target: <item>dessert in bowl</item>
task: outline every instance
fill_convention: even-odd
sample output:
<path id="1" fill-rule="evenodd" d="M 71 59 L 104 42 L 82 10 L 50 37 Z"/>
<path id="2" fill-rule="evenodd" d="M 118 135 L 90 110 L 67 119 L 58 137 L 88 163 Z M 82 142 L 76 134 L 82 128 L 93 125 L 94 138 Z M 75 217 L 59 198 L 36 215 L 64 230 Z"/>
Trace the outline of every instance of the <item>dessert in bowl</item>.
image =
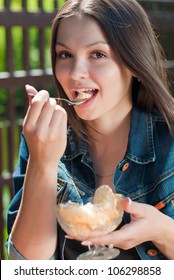
<path id="1" fill-rule="evenodd" d="M 93 203 L 89 202 L 86 204 L 81 204 L 70 201 L 65 204 L 61 203 L 57 205 L 56 212 L 58 222 L 65 232 L 70 236 L 82 241 L 87 239 L 93 237 L 104 235 L 109 233 L 115 230 L 121 222 L 123 214 L 123 210 L 121 206 L 122 195 L 114 194 L 110 187 L 106 185 L 104 185 L 97 188 L 94 195 Z"/>

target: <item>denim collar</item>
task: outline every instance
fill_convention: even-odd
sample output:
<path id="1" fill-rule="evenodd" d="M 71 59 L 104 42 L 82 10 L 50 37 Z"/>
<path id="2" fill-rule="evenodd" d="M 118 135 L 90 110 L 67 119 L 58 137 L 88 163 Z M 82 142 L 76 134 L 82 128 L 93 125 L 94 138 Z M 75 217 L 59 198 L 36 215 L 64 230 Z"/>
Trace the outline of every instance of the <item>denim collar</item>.
<path id="1" fill-rule="evenodd" d="M 150 113 L 146 113 L 144 110 L 137 106 L 133 106 L 132 113 L 130 129 L 128 145 L 128 148 L 126 153 L 126 157 L 135 162 L 141 164 L 146 164 L 152 162 L 154 162 L 156 157 L 155 152 L 153 134 L 153 127 L 152 114 Z"/>
<path id="2" fill-rule="evenodd" d="M 153 128 L 152 117 L 151 113 L 147 113 L 137 106 L 135 104 L 132 109 L 131 123 L 127 151 L 124 157 L 139 164 L 146 164 L 150 162 L 154 162 L 156 157 L 155 154 L 154 144 L 153 137 Z M 67 147 L 65 153 L 63 157 L 66 160 L 71 160 L 80 155 L 86 155 L 89 160 L 88 144 L 81 139 L 77 139 L 75 134 L 69 126 L 68 133 L 68 142 Z"/>
<path id="3" fill-rule="evenodd" d="M 66 160 L 71 160 L 80 155 L 84 155 L 88 154 L 88 144 L 83 140 L 79 138 L 78 139 L 76 135 L 70 126 L 69 128 L 68 126 L 67 139 L 67 145 L 63 158 Z"/>

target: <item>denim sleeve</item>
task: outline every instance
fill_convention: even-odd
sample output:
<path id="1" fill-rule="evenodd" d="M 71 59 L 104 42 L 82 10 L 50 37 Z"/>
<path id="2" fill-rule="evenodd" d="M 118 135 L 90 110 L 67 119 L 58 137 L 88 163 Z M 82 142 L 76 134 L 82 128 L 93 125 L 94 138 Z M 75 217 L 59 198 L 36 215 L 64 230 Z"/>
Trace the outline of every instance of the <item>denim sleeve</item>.
<path id="1" fill-rule="evenodd" d="M 10 233 L 8 240 L 7 245 L 8 243 L 7 247 L 8 245 L 8 256 L 9 260 L 27 260 L 15 247 L 12 240 L 11 235 Z M 49 259 L 51 260 L 55 260 L 57 259 L 56 254 L 56 253 Z"/>
<path id="2" fill-rule="evenodd" d="M 8 251 L 8 256 L 9 260 L 26 260 L 26 258 L 20 254 L 16 248 L 15 247 L 12 241 L 11 236 L 12 235 L 9 235 L 8 242 L 7 241 Z"/>
<path id="3" fill-rule="evenodd" d="M 24 180 L 29 155 L 28 148 L 22 132 L 21 137 L 21 139 L 19 151 L 18 163 L 13 175 L 12 180 L 13 178 L 13 191 L 14 195 L 12 200 L 8 208 L 7 215 L 7 229 L 8 235 L 10 234 L 12 227 L 17 215 L 21 200 Z"/>

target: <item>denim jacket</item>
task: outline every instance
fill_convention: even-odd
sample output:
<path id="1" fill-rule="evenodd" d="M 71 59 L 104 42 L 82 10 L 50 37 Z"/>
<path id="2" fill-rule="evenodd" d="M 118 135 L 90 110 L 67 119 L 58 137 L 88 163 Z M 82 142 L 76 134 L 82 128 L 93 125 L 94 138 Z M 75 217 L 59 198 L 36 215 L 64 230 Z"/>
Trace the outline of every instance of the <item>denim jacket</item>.
<path id="1" fill-rule="evenodd" d="M 174 139 L 170 134 L 163 118 L 155 109 L 151 113 L 147 113 L 135 104 L 132 110 L 131 123 L 128 144 L 126 153 L 123 159 L 117 166 L 113 178 L 113 182 L 116 192 L 129 197 L 134 201 L 145 203 L 155 206 L 159 203 L 164 206 L 160 211 L 174 219 Z M 78 140 L 70 127 L 68 130 L 68 143 L 64 154 L 59 163 L 57 181 L 57 202 L 66 202 L 69 200 L 82 203 L 86 203 L 91 196 L 93 196 L 95 189 L 95 179 L 93 165 L 88 150 L 88 146 L 83 140 Z M 29 154 L 23 134 L 22 135 L 20 147 L 19 161 L 13 177 L 15 194 L 13 199 L 9 207 L 7 216 L 8 233 L 10 234 L 12 226 L 19 208 L 21 197 L 24 178 Z M 146 260 L 163 260 L 167 258 L 156 248 L 152 242 L 146 242 L 137 246 L 136 249 L 141 259 Z M 57 252 L 58 259 L 67 259 L 66 254 L 67 249 L 66 244 L 65 234 L 58 224 L 59 238 Z M 15 258 L 22 259 L 22 256 L 16 251 L 10 238 L 8 242 L 9 248 L 9 258 L 12 254 L 16 254 Z M 131 220 L 129 214 L 125 213 L 123 222 L 127 223 Z"/>

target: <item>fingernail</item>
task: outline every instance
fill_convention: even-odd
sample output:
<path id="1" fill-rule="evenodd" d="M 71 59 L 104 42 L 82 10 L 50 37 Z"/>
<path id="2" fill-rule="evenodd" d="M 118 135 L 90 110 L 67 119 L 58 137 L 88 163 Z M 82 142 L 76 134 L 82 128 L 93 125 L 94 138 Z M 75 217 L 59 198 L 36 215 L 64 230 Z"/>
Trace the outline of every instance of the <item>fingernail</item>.
<path id="1" fill-rule="evenodd" d="M 132 201 L 129 197 L 126 197 L 125 199 L 128 205 L 130 205 Z"/>
<path id="2" fill-rule="evenodd" d="M 26 84 L 25 87 L 26 90 L 32 87 L 28 84 Z"/>
<path id="3" fill-rule="evenodd" d="M 89 241 L 84 241 L 80 243 L 84 246 L 91 246 L 93 244 Z"/>
<path id="4" fill-rule="evenodd" d="M 74 239 L 74 238 L 68 235 L 65 235 L 65 238 L 68 239 Z"/>

